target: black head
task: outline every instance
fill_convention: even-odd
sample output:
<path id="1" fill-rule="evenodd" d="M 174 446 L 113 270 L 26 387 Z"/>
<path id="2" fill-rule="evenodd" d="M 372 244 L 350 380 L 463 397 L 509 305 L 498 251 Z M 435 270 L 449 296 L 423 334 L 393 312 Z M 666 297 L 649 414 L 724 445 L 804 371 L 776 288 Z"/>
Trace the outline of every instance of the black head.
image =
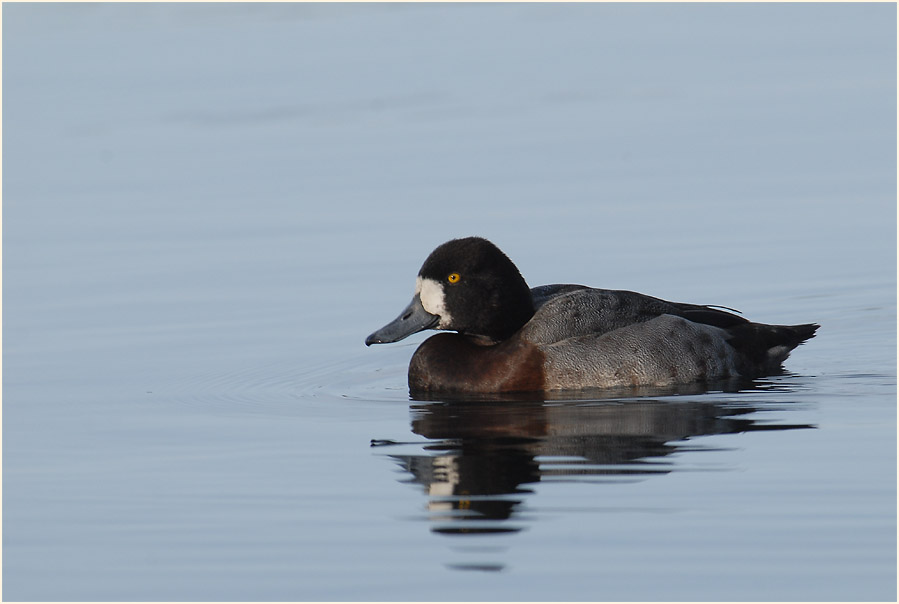
<path id="1" fill-rule="evenodd" d="M 419 271 L 415 295 L 411 304 L 395 321 L 368 337 L 366 344 L 399 340 L 418 331 L 432 327 L 500 341 L 508 338 L 525 324 L 535 314 L 529 288 L 516 267 L 502 251 L 486 239 L 475 237 L 450 240 L 436 248 L 428 257 Z"/>

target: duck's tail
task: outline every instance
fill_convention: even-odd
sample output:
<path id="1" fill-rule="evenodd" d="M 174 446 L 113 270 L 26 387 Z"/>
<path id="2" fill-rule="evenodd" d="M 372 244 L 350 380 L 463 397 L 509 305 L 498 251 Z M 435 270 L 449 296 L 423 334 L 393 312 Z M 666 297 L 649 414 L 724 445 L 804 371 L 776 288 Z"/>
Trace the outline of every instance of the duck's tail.
<path id="1" fill-rule="evenodd" d="M 747 366 L 744 372 L 748 378 L 772 373 L 778 371 L 793 349 L 814 336 L 820 325 L 814 323 L 788 326 L 747 323 L 728 329 L 731 336 L 729 343 L 746 358 Z"/>

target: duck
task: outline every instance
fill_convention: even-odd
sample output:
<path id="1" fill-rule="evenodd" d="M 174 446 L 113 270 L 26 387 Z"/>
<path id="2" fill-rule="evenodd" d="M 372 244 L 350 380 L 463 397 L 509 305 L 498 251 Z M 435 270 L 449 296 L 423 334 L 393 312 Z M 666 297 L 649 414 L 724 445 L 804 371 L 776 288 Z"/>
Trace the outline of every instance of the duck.
<path id="1" fill-rule="evenodd" d="M 660 387 L 739 378 L 750 380 L 783 372 L 782 365 L 793 349 L 816 335 L 819 324 L 773 325 L 752 322 L 727 307 L 671 302 L 632 291 L 600 289 L 574 284 L 553 284 L 530 288 L 513 262 L 494 244 L 483 237 L 464 237 L 442 243 L 426 258 L 417 276 L 412 300 L 397 318 L 366 337 L 365 345 L 399 342 L 412 334 L 431 329 L 442 331 L 426 339 L 413 354 L 408 367 L 409 392 L 475 394 L 582 390 L 587 388 Z"/>

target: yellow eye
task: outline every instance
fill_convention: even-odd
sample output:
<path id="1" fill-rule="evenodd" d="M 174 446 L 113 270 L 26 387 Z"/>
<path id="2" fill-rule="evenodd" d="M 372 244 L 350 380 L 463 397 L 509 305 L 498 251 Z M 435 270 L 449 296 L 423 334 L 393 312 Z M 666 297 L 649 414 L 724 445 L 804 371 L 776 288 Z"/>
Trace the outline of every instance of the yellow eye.
<path id="1" fill-rule="evenodd" d="M 454 284 L 460 281 L 461 278 L 459 274 L 454 272 L 454 273 L 449 274 L 447 278 L 448 282 Z"/>

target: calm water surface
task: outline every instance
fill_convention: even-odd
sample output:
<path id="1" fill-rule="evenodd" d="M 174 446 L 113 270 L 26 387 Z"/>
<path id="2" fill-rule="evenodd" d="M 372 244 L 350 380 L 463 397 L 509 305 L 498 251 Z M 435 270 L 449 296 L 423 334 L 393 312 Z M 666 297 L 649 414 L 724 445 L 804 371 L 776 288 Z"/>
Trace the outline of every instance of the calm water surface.
<path id="1" fill-rule="evenodd" d="M 896 600 L 896 6 L 888 4 L 792 5 L 119 5 L 3 5 L 3 598 L 7 600 Z M 449 237 L 488 236 L 510 255 L 531 285 L 563 281 L 632 290 L 674 300 L 728 305 L 768 323 L 820 322 L 819 336 L 794 352 L 785 375 L 710 391 L 578 392 L 544 399 L 409 400 L 404 370 L 422 336 L 366 350 L 362 339 L 405 306 L 426 253 Z"/>

